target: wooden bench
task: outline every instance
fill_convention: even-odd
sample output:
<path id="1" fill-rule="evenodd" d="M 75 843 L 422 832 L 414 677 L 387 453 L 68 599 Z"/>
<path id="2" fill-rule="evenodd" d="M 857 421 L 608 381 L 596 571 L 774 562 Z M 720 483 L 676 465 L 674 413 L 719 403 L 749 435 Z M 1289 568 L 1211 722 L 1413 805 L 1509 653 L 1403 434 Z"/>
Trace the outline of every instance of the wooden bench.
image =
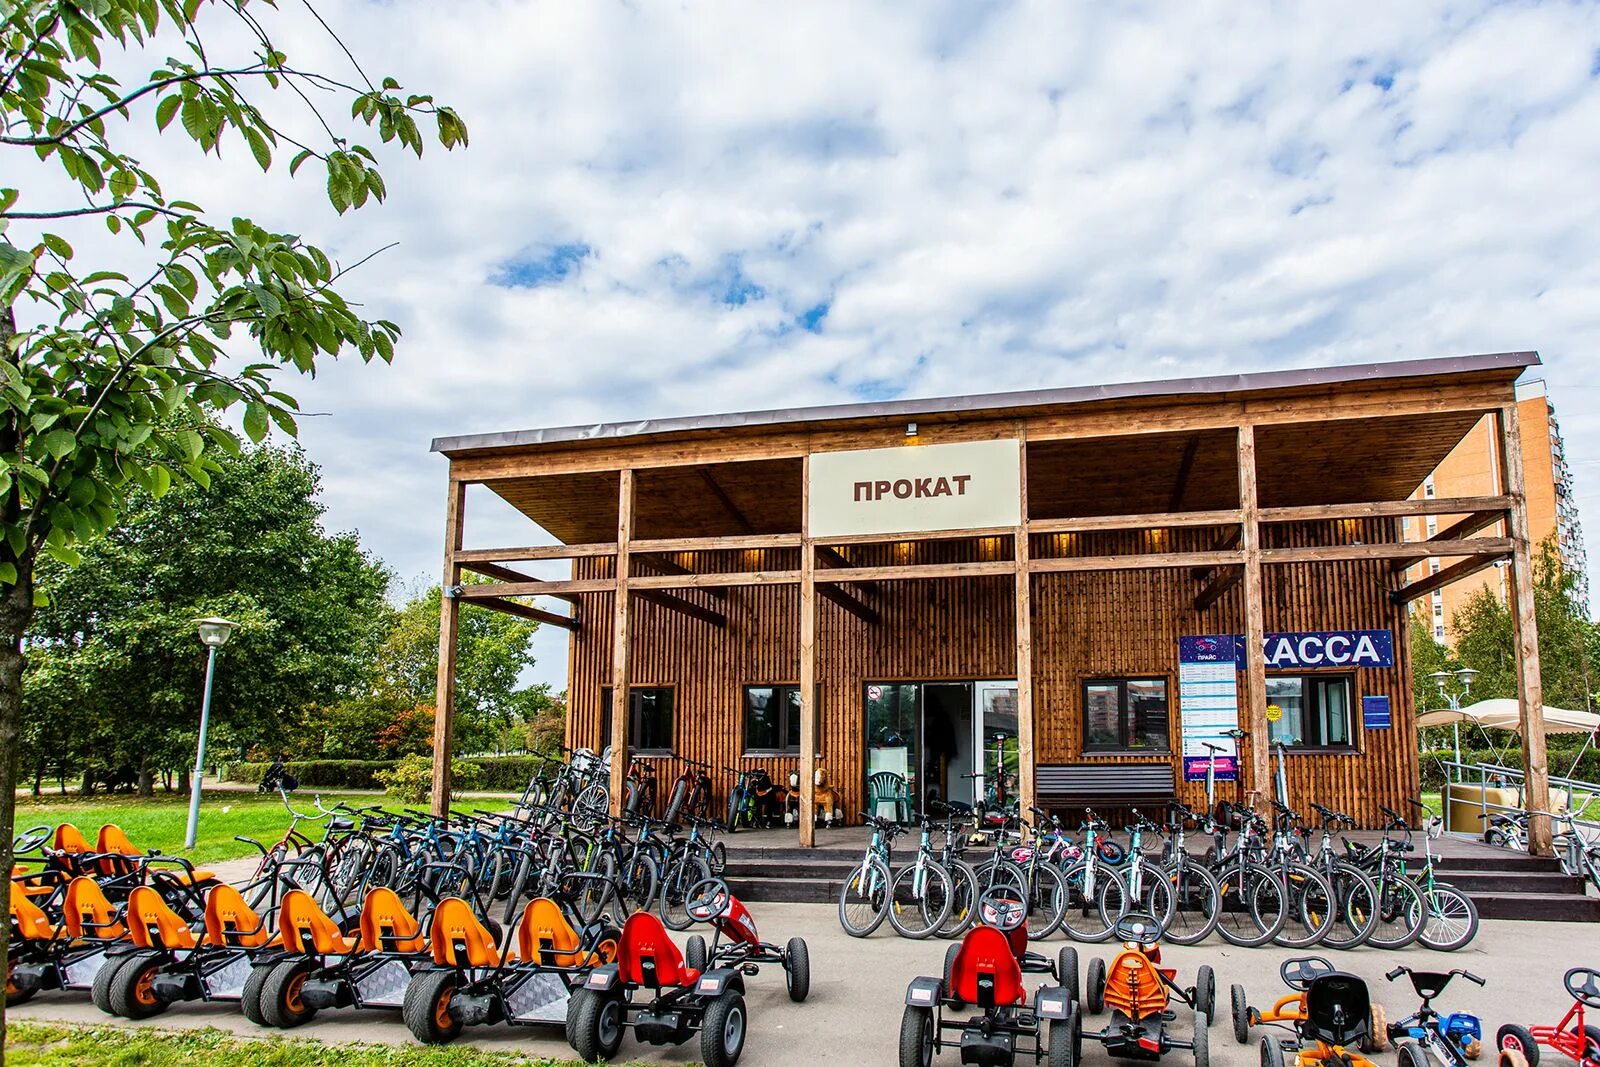
<path id="1" fill-rule="evenodd" d="M 1177 796 L 1174 766 L 1169 762 L 1156 763 L 1096 763 L 1072 765 L 1038 765 L 1035 776 L 1037 805 L 1043 809 L 1081 815 L 1084 808 L 1107 809 L 1146 808 L 1145 814 L 1159 818 L 1168 803 Z"/>

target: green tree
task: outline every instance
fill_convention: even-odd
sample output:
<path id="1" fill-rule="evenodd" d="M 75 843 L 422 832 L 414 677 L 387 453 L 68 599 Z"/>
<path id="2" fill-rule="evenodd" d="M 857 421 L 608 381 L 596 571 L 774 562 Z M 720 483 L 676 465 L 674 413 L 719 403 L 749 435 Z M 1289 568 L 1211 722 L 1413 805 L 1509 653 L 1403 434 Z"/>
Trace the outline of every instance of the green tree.
<path id="1" fill-rule="evenodd" d="M 182 180 L 198 170 L 186 163 L 161 176 L 130 150 L 132 124 L 148 124 L 213 156 L 243 150 L 265 171 L 287 148 L 290 175 L 312 158 L 324 169 L 326 196 L 340 213 L 385 197 L 376 154 L 338 130 L 341 108 L 383 140 L 421 153 L 425 140 L 416 120 L 431 120 L 442 146 L 465 144 L 467 130 L 453 111 L 386 78 L 370 78 L 337 37 L 350 69 L 345 75 L 296 67 L 273 40 L 271 0 L 3 0 L 0 7 L 0 175 L 17 184 L 0 188 L 0 565 L 0 869 L 9 869 L 22 701 L 23 643 L 36 603 L 36 564 L 41 552 L 71 565 L 82 546 L 116 525 L 133 485 L 161 497 L 177 478 L 205 484 L 238 439 L 212 416 L 237 410 L 245 434 L 259 441 L 272 423 L 294 435 L 296 403 L 277 383 L 282 372 L 312 373 L 319 359 L 354 350 L 363 360 L 391 359 L 398 326 L 364 319 L 338 292 L 345 271 L 318 247 L 240 216 L 220 224 L 184 195 Z M 84 263 L 72 240 L 103 226 L 120 244 L 99 263 Z M 262 108 L 268 97 L 305 113 L 269 116 Z M 109 72 L 112 67 L 151 71 L 128 85 Z M 9 883 L 0 884 L 0 906 L 9 904 Z M 309 19 L 328 28 L 309 0 Z M 4 1047 L 4 1013 L 0 1007 L 0 1057 Z M 0 926 L 0 952 L 10 931 Z"/>
<path id="2" fill-rule="evenodd" d="M 362 690 L 392 613 L 385 599 L 390 575 L 362 551 L 354 534 L 330 534 L 322 529 L 318 471 L 300 449 L 262 445 L 219 459 L 208 489 L 182 482 L 159 498 L 139 488 L 128 491 L 120 525 L 82 548 L 82 562 L 74 568 L 47 557 L 40 562 L 38 581 L 50 600 L 36 612 L 29 634 L 31 667 L 25 679 L 25 700 L 37 782 L 55 737 L 68 743 L 54 750 L 86 768 L 85 785 L 124 768 L 147 794 L 158 771 L 186 766 L 192 755 L 204 654 L 195 637 L 193 619 L 220 612 L 243 624 L 224 652 L 215 690 L 215 751 L 258 745 L 277 747 L 302 707 L 338 701 Z"/>

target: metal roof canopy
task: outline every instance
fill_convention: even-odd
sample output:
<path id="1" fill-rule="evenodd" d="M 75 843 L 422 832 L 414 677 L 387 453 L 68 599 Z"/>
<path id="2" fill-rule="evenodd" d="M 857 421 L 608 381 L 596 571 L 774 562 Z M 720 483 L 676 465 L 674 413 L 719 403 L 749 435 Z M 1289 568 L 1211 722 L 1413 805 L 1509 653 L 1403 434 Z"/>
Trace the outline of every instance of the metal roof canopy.
<path id="1" fill-rule="evenodd" d="M 608 441 L 670 434 L 885 418 L 908 419 L 1072 405 L 1119 400 L 1264 392 L 1442 376 L 1456 376 L 1521 370 L 1541 363 L 1536 352 L 1526 351 L 1110 384 L 936 398 L 899 400 L 569 426 L 435 438 L 430 450 L 450 455 L 485 450 Z"/>

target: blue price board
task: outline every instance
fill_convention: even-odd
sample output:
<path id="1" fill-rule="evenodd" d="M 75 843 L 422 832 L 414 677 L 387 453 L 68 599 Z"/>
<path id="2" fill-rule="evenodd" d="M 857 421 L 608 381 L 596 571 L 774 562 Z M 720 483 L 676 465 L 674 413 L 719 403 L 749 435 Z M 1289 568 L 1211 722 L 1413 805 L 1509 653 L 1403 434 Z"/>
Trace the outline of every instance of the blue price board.
<path id="1" fill-rule="evenodd" d="M 1362 700 L 1363 724 L 1366 729 L 1389 729 L 1392 725 L 1392 720 L 1390 700 L 1389 696 L 1364 696 Z"/>

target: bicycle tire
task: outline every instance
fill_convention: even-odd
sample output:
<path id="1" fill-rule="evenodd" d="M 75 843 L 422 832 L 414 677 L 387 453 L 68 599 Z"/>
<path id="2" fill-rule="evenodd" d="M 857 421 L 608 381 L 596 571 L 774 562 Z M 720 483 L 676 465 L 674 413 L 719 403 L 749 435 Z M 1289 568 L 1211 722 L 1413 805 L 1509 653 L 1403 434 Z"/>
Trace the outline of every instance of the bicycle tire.
<path id="1" fill-rule="evenodd" d="M 682 810 L 686 797 L 687 790 L 681 777 L 675 784 L 662 820 L 669 824 L 675 824 Z"/>
<path id="2" fill-rule="evenodd" d="M 945 921 L 936 932 L 939 938 L 952 939 L 961 936 L 975 922 L 979 895 L 977 879 L 970 865 L 960 860 L 954 860 L 945 866 L 952 878 L 951 909 Z"/>
<path id="3" fill-rule="evenodd" d="M 641 851 L 626 862 L 619 883 L 620 895 L 630 902 L 632 910 L 646 911 L 651 908 L 659 889 L 659 871 L 654 859 L 648 852 Z"/>
<path id="4" fill-rule="evenodd" d="M 1478 931 L 1479 915 L 1476 906 L 1469 896 L 1450 884 L 1436 881 L 1422 896 L 1429 910 L 1428 918 L 1423 922 L 1418 941 L 1427 948 L 1437 951 L 1456 951 L 1471 943 Z"/>
<path id="5" fill-rule="evenodd" d="M 1168 867 L 1160 872 L 1169 885 L 1172 898 L 1172 911 L 1165 929 L 1164 938 L 1174 944 L 1187 945 L 1200 944 L 1216 930 L 1220 911 L 1220 892 L 1215 877 L 1205 867 L 1185 861 L 1181 866 Z"/>
<path id="6" fill-rule="evenodd" d="M 1333 927 L 1324 939 L 1323 944 L 1341 950 L 1352 949 L 1367 943 L 1377 920 L 1377 889 L 1373 880 L 1356 866 L 1342 861 L 1335 861 L 1326 875 L 1334 890 L 1335 911 Z"/>
<path id="7" fill-rule="evenodd" d="M 1378 917 L 1367 943 L 1377 948 L 1393 950 L 1405 947 L 1415 942 L 1422 933 L 1426 907 L 1415 884 L 1397 871 L 1381 872 L 1376 880 L 1378 891 Z"/>
<path id="8" fill-rule="evenodd" d="M 1063 918 L 1059 928 L 1072 940 L 1089 943 L 1102 943 L 1111 937 L 1112 924 L 1104 921 L 1101 898 L 1108 892 L 1106 886 L 1115 883 L 1120 885 L 1114 875 L 1097 862 L 1091 876 L 1089 860 L 1079 860 L 1062 872 L 1066 893 Z M 1119 888 L 1117 908 L 1121 914 L 1121 894 Z"/>
<path id="9" fill-rule="evenodd" d="M 688 892 L 693 886 L 711 877 L 709 868 L 702 857 L 685 852 L 679 853 L 670 866 L 668 872 L 661 880 L 661 888 L 658 894 L 657 913 L 665 925 L 676 931 L 687 929 L 694 921 L 687 911 Z"/>
<path id="10" fill-rule="evenodd" d="M 1047 938 L 1059 929 L 1065 916 L 1067 897 L 1065 880 L 1060 870 L 1051 864 L 1040 862 L 1034 866 L 1029 876 L 1027 896 L 1028 900 L 1027 931 L 1030 940 L 1041 940 Z"/>
<path id="11" fill-rule="evenodd" d="M 1288 891 L 1288 903 L 1286 921 L 1273 939 L 1274 943 L 1284 947 L 1300 950 L 1314 947 L 1324 941 L 1332 926 L 1336 907 L 1334 890 L 1327 878 L 1314 868 L 1304 863 L 1294 862 L 1283 865 L 1283 879 Z"/>
<path id="12" fill-rule="evenodd" d="M 915 885 L 918 868 L 916 863 L 909 863 L 894 874 L 890 881 L 888 919 L 892 928 L 903 937 L 921 941 L 936 932 L 948 916 L 952 905 L 952 881 L 948 871 L 931 857 L 923 862 L 922 871 L 924 882 L 919 893 Z"/>
<path id="13" fill-rule="evenodd" d="M 1218 878 L 1220 901 L 1216 931 L 1228 943 L 1241 947 L 1258 947 L 1272 941 L 1288 920 L 1288 893 L 1275 870 L 1256 863 L 1247 863 L 1242 874 L 1236 870 L 1226 878 Z"/>
<path id="14" fill-rule="evenodd" d="M 1170 886 L 1160 868 L 1146 867 L 1137 900 L 1132 889 L 1134 867 L 1131 863 L 1125 869 L 1102 872 L 1109 875 L 1101 885 L 1096 904 L 1102 920 L 1110 929 L 1124 915 L 1134 912 L 1142 912 L 1155 918 L 1162 929 L 1166 929 L 1171 919 L 1176 904 Z"/>
<path id="15" fill-rule="evenodd" d="M 840 923 L 845 932 L 855 937 L 868 937 L 882 924 L 889 912 L 889 888 L 891 881 L 890 869 L 879 857 L 872 857 L 868 862 L 855 866 L 841 887 L 838 905 Z"/>

